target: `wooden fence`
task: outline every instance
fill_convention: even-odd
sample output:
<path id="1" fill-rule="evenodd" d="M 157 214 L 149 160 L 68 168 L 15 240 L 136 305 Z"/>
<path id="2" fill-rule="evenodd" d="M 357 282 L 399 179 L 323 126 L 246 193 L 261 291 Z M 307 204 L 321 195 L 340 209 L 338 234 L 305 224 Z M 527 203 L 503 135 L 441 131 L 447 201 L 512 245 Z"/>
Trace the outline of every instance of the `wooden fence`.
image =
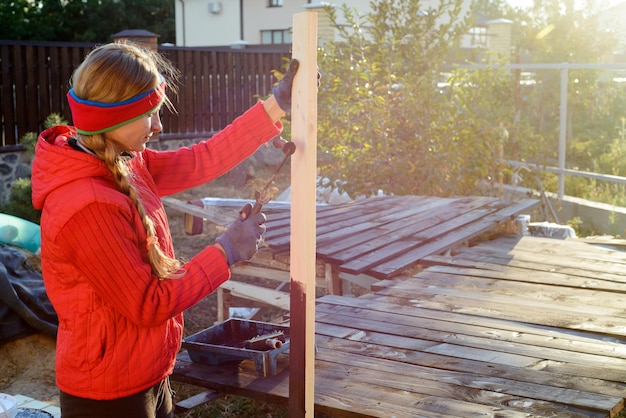
<path id="1" fill-rule="evenodd" d="M 205 137 L 221 129 L 260 98 L 268 94 L 275 79 L 272 74 L 273 70 L 283 70 L 288 55 L 288 46 L 274 47 L 270 49 L 260 46 L 242 49 L 160 46 L 159 51 L 170 60 L 181 73 L 178 96 L 170 96 L 176 108 L 176 114 L 164 109 L 162 117 L 164 132 L 159 136 L 162 140 L 180 138 Z M 71 123 L 71 116 L 66 99 L 71 74 L 92 48 L 94 44 L 74 43 L 0 41 L 0 111 L 1 133 L 0 152 L 20 150 L 19 140 L 26 132 L 38 132 L 42 130 L 45 118 L 52 113 L 57 113 Z"/>

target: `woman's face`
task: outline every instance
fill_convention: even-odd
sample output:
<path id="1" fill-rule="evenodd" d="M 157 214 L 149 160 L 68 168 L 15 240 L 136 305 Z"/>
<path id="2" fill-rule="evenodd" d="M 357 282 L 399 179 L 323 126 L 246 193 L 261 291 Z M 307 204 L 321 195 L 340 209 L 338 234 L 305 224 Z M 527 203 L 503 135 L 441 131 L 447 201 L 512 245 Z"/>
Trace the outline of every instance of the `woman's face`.
<path id="1" fill-rule="evenodd" d="M 126 151 L 134 151 L 141 152 L 146 148 L 146 144 L 154 133 L 162 132 L 162 126 L 158 110 L 153 113 L 137 120 L 105 133 L 106 138 L 114 142 L 119 153 Z"/>

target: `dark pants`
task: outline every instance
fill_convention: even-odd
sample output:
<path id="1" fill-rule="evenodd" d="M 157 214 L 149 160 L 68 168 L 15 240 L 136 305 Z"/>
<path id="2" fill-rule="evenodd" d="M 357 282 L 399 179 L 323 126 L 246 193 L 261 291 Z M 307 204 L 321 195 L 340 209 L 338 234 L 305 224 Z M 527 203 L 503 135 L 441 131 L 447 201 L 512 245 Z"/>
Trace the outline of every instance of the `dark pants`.
<path id="1" fill-rule="evenodd" d="M 152 418 L 174 418 L 172 395 L 169 380 L 167 378 L 153 387 L 134 395 L 122 398 L 110 400 L 95 400 L 76 397 L 60 391 L 60 398 L 61 418 L 109 418 L 113 417 Z"/>

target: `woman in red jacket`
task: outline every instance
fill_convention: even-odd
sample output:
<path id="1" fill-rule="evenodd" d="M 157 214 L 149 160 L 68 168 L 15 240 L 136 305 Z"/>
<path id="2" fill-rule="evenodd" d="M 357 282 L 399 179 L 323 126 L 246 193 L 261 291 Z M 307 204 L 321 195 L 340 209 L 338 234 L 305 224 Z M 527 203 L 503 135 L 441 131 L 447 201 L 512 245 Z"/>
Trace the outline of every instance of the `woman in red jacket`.
<path id="1" fill-rule="evenodd" d="M 204 298 L 230 277 L 229 266 L 252 257 L 257 249 L 257 241 L 265 230 L 263 213 L 237 220 L 210 246 L 182 265 L 175 257 L 165 211 L 160 198 L 213 180 L 255 152 L 259 147 L 281 132 L 280 118 L 290 109 L 292 80 L 297 68 L 296 60 L 268 99 L 259 102 L 209 140 L 178 150 L 159 152 L 145 148 L 151 136 L 162 129 L 159 113 L 160 106 L 169 104 L 165 90 L 175 79 L 176 70 L 156 53 L 129 43 L 112 43 L 95 48 L 73 74 L 68 98 L 74 126 L 57 126 L 42 132 L 37 143 L 32 175 L 33 205 L 41 210 L 41 262 L 46 289 L 59 318 L 56 358 L 56 370 L 62 417 L 173 417 L 173 410 L 168 378 L 172 371 L 183 333 L 183 311 Z"/>

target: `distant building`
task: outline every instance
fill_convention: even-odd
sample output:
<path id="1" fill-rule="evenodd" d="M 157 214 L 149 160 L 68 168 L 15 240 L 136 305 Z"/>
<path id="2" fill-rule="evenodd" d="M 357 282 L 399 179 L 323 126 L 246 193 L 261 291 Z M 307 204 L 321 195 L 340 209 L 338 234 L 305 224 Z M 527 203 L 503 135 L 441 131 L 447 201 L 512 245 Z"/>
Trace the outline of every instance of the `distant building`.
<path id="1" fill-rule="evenodd" d="M 614 56 L 616 62 L 624 62 L 626 59 L 626 26 L 623 24 L 626 19 L 626 1 L 614 5 L 602 12 L 598 16 L 598 23 L 601 28 L 606 28 L 607 31 L 613 32 L 617 40 L 616 49 L 613 51 L 607 51 L 608 54 Z"/>
<path id="2" fill-rule="evenodd" d="M 364 14 L 369 12 L 370 0 L 347 0 L 331 2 L 317 2 L 301 0 L 175 0 L 176 28 L 177 46 L 228 46 L 239 48 L 249 45 L 268 44 L 291 44 L 291 39 L 293 15 L 308 10 L 318 11 L 318 35 L 321 41 L 334 39 L 336 35 L 324 11 L 324 6 L 328 4 L 336 6 L 345 5 Z M 509 54 L 510 42 L 511 22 L 505 20 L 485 21 L 477 17 L 477 24 L 462 40 L 462 48 L 488 49 L 501 54 Z M 423 0 L 423 5 L 426 10 L 439 4 L 439 0 Z M 464 12 L 469 13 L 471 0 L 465 0 Z M 338 11 L 337 18 L 342 19 L 342 13 Z"/>

